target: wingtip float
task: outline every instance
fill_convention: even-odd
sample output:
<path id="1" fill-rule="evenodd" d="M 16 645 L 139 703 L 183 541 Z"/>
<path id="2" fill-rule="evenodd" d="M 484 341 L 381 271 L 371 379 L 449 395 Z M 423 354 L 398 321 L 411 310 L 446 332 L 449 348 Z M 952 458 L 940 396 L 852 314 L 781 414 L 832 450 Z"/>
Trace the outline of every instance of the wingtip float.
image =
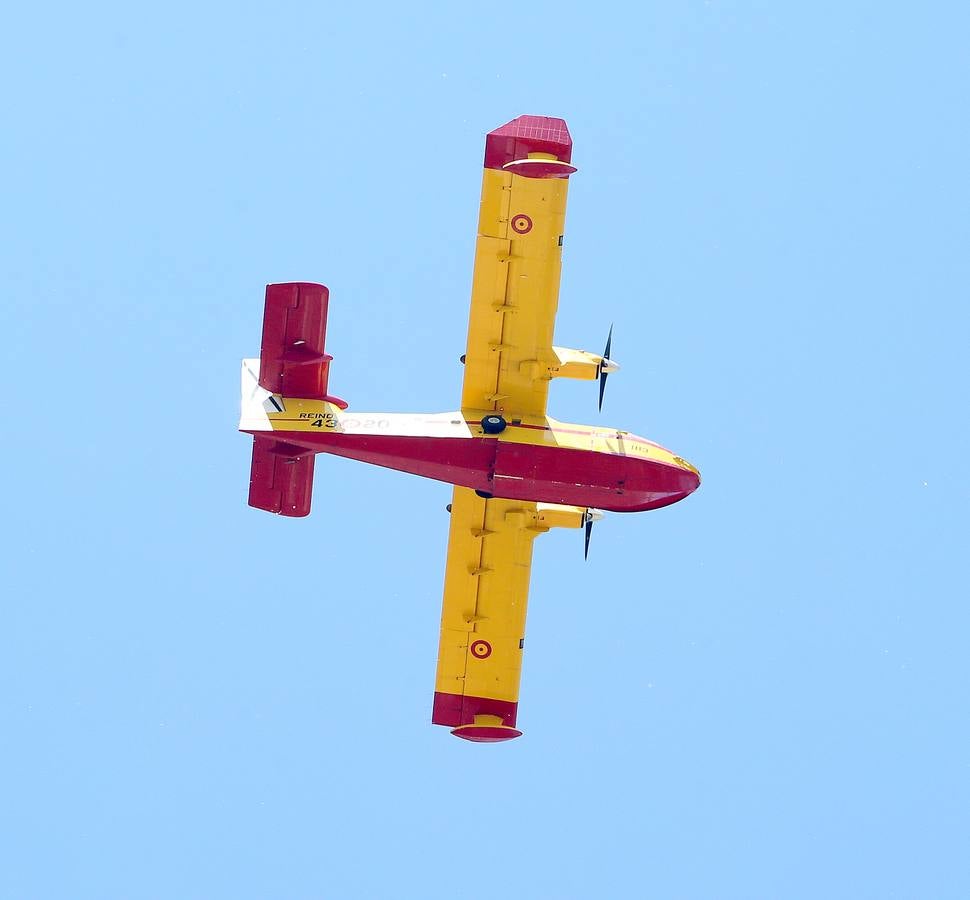
<path id="1" fill-rule="evenodd" d="M 571 137 L 563 119 L 523 115 L 487 135 L 461 408 L 440 414 L 359 413 L 328 392 L 331 356 L 324 351 L 329 294 L 325 286 L 307 282 L 267 285 L 260 359 L 243 360 L 241 431 L 254 435 L 249 504 L 285 516 L 305 516 L 310 512 L 315 454 L 330 453 L 454 484 L 432 722 L 471 742 L 498 742 L 521 736 L 516 724 L 533 540 L 554 527 L 583 529 L 587 554 L 592 523 L 606 511 L 625 512 L 656 509 L 684 499 L 700 485 L 700 474 L 690 463 L 654 442 L 622 430 L 558 422 L 546 414 L 548 386 L 557 377 L 598 381 L 600 405 L 607 375 L 620 368 L 611 358 L 612 328 L 603 354 L 552 346 L 558 298 L 568 179 L 574 172 Z"/>

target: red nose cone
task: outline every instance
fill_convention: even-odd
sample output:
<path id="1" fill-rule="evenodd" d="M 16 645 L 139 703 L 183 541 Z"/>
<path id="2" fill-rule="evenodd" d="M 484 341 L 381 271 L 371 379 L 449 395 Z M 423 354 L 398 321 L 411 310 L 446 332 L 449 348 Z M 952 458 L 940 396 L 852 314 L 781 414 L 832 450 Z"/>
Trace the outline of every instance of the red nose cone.
<path id="1" fill-rule="evenodd" d="M 679 468 L 667 467 L 664 492 L 657 495 L 657 502 L 650 508 L 658 508 L 681 501 L 698 489 L 701 481 L 699 473 L 692 467 L 686 468 Z M 690 466 L 690 464 L 683 462 L 680 464 Z"/>
<path id="2" fill-rule="evenodd" d="M 693 471 L 689 471 L 685 473 L 685 490 L 684 497 L 697 490 L 701 483 L 701 478 L 699 472 Z"/>

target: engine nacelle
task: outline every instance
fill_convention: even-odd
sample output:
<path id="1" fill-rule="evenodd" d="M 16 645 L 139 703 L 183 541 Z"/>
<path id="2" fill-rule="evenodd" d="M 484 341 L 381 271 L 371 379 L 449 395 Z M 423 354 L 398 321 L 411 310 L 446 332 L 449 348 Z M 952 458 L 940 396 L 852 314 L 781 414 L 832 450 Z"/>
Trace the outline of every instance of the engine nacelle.
<path id="1" fill-rule="evenodd" d="M 544 503 L 536 503 L 536 511 L 532 528 L 538 531 L 547 531 L 555 527 L 570 528 L 582 528 L 590 521 L 598 521 L 603 518 L 603 512 L 597 509 L 560 504 Z"/>
<path id="2" fill-rule="evenodd" d="M 548 368 L 548 378 L 562 377 L 583 380 L 597 380 L 604 372 L 608 374 L 616 371 L 620 368 L 618 364 L 602 355 L 591 353 L 587 351 L 553 346 L 552 349 L 557 361 Z"/>

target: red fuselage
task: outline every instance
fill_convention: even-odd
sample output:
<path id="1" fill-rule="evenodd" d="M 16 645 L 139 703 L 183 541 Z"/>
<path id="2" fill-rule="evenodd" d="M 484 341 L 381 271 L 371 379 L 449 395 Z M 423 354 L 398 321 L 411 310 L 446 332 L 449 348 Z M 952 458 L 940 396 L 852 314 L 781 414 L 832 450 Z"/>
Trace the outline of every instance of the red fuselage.
<path id="1" fill-rule="evenodd" d="M 325 431 L 319 434 L 277 430 L 271 435 L 281 443 L 307 451 L 337 455 L 477 490 L 483 494 L 500 498 L 591 507 L 618 512 L 635 512 L 659 508 L 679 501 L 697 489 L 701 480 L 694 470 L 674 464 L 624 454 L 509 441 L 489 436 L 459 437 L 413 436 L 386 434 L 350 434 Z M 507 428 L 527 427 L 510 424 Z"/>

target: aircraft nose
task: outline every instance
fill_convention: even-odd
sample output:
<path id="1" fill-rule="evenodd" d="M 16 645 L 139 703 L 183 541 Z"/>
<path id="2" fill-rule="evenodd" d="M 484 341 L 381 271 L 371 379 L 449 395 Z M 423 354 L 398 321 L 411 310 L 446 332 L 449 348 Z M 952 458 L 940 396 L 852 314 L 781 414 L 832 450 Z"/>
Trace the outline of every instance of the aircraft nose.
<path id="1" fill-rule="evenodd" d="M 678 502 L 686 498 L 698 488 L 701 480 L 700 475 L 695 467 L 680 458 L 676 458 L 670 462 L 654 463 L 646 463 L 635 482 L 632 478 L 625 483 L 624 499 L 614 508 L 604 504 L 607 509 L 613 508 L 625 511 L 641 511 L 661 508 Z"/>
<path id="2" fill-rule="evenodd" d="M 675 457 L 675 461 L 682 469 L 681 482 L 683 486 L 683 496 L 686 496 L 695 491 L 700 485 L 702 480 L 699 470 L 689 462 L 681 457 Z"/>

